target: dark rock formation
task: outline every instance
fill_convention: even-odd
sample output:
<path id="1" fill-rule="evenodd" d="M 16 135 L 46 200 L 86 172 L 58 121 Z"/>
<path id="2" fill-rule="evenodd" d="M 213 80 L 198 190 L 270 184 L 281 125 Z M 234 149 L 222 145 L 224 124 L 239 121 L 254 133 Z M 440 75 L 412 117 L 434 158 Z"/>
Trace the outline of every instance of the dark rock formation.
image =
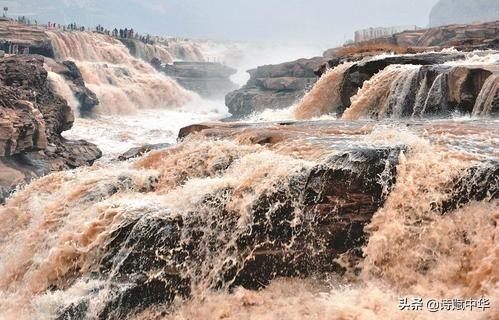
<path id="1" fill-rule="evenodd" d="M 206 195 L 189 211 L 179 215 L 167 208 L 144 208 L 123 221 L 101 248 L 103 255 L 92 277 L 107 281 L 93 289 L 82 301 L 62 309 L 59 319 L 84 319 L 91 301 L 98 298 L 102 308 L 95 315 L 100 319 L 126 318 L 150 306 L 171 302 L 176 296 L 189 297 L 193 285 L 229 289 L 237 285 L 255 289 L 265 286 L 275 277 L 288 276 L 307 276 L 316 272 L 336 272 L 342 274 L 345 270 L 334 261 L 341 254 L 354 261 L 362 257 L 362 247 L 367 240 L 364 228 L 370 221 L 373 215 L 384 203 L 396 181 L 396 168 L 401 151 L 411 154 L 405 147 L 386 147 L 374 149 L 354 149 L 337 154 L 308 170 L 304 169 L 262 191 L 250 205 L 249 223 L 243 227 L 238 223 L 241 213 L 231 211 L 231 201 L 239 196 L 235 190 L 223 188 Z M 490 165 L 470 168 L 449 184 L 450 190 L 456 190 L 441 206 L 442 214 L 474 200 L 498 198 L 498 163 Z M 128 183 L 125 177 L 122 183 Z"/>
<path id="2" fill-rule="evenodd" d="M 230 76 L 236 73 L 235 69 L 226 66 L 219 63 L 203 62 L 175 62 L 171 65 L 164 65 L 158 69 L 176 80 L 182 87 L 195 92 L 201 96 L 207 98 L 222 98 L 229 92 L 236 89 L 237 85 L 230 80 Z"/>
<path id="3" fill-rule="evenodd" d="M 440 0 L 432 9 L 430 16 L 430 27 L 454 24 L 461 24 L 482 22 L 493 21 L 499 19 L 499 3 L 494 0 L 476 0 L 472 1 L 466 0 Z"/>
<path id="4" fill-rule="evenodd" d="M 68 141 L 61 136 L 62 132 L 71 128 L 75 117 L 65 100 L 53 92 L 47 80 L 47 71 L 43 68 L 44 60 L 42 56 L 14 56 L 0 60 L 0 191 L 0 201 L 3 202 L 6 196 L 18 185 L 55 170 L 62 170 L 90 164 L 102 155 L 100 151 L 94 144 L 83 141 Z"/>
<path id="5" fill-rule="evenodd" d="M 108 288 L 97 288 L 88 299 L 61 311 L 60 319 L 84 319 L 88 302 L 97 296 L 100 290 L 110 290 L 108 297 L 98 315 L 99 319 L 124 318 L 153 304 L 169 302 L 177 295 L 188 295 L 193 282 L 206 280 L 199 276 L 208 271 L 212 263 L 220 263 L 211 259 L 229 250 L 237 260 L 224 264 L 214 278 L 208 278 L 206 285 L 212 288 L 243 285 L 249 288 L 258 288 L 279 276 L 305 275 L 318 270 L 341 271 L 333 261 L 337 255 L 359 247 L 365 242 L 363 228 L 387 197 L 382 186 L 395 183 L 395 167 L 398 161 L 399 148 L 387 149 L 362 149 L 350 151 L 333 157 L 309 171 L 304 170 L 286 182 L 282 181 L 265 192 L 253 204 L 251 211 L 251 223 L 242 230 L 237 224 L 239 213 L 230 211 L 229 201 L 236 196 L 231 189 L 223 189 L 207 195 L 197 206 L 197 210 L 177 216 L 166 208 L 158 208 L 154 214 L 137 213 L 136 218 L 124 221 L 113 233 L 103 249 L 104 253 L 99 265 L 99 274 L 110 280 Z M 296 226 L 292 224 L 296 213 L 302 209 L 305 213 Z M 382 174 L 390 178 L 382 181 L 378 178 Z"/>
<path id="6" fill-rule="evenodd" d="M 250 73 L 250 79 L 246 85 L 240 89 L 230 93 L 226 97 L 226 104 L 234 118 L 240 118 L 265 109 L 277 109 L 289 107 L 300 99 L 313 85 L 318 80 L 314 73 L 319 67 L 325 63 L 325 59 L 320 57 L 309 59 L 302 59 L 277 65 L 273 65 L 261 66 L 255 69 L 247 71 Z"/>
<path id="7" fill-rule="evenodd" d="M 78 101 L 80 105 L 79 108 L 80 115 L 84 117 L 91 115 L 92 110 L 100 103 L 95 93 L 88 89 L 86 86 L 81 73 L 79 69 L 73 61 L 65 61 L 61 63 L 58 63 L 51 59 L 45 59 L 47 65 L 49 66 L 50 70 L 62 76 L 66 81 L 75 97 Z"/>

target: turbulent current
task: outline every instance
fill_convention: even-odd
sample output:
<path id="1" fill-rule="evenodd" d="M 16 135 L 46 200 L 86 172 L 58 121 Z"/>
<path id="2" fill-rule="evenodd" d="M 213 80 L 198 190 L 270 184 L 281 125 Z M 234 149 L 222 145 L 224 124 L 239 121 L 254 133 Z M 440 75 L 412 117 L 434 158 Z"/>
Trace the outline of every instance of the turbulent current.
<path id="1" fill-rule="evenodd" d="M 0 319 L 417 319 L 495 319 L 499 318 L 499 122 L 494 116 L 498 84 L 494 71 L 485 70 L 472 104 L 464 94 L 454 98 L 456 79 L 464 79 L 462 65 L 479 64 L 483 57 L 462 59 L 434 69 L 412 64 L 394 64 L 374 73 L 356 89 L 346 77 L 353 68 L 362 68 L 353 61 L 341 64 L 324 74 L 312 90 L 284 116 L 294 121 L 206 123 L 181 130 L 178 144 L 173 139 L 179 128 L 190 123 L 219 118 L 222 112 L 211 103 L 203 114 L 193 110 L 201 105 L 188 105 L 193 96 L 143 62 L 131 56 L 124 45 L 101 35 L 52 33 L 58 56 L 76 61 L 89 88 L 96 92 L 101 102 L 98 119 L 79 119 L 71 136 L 93 136 L 109 155 L 118 152 L 131 142 L 172 142 L 172 146 L 125 162 L 111 161 L 110 157 L 89 167 L 50 174 L 18 190 L 0 210 Z M 475 309 L 452 310 L 453 300 L 475 301 Z M 425 301 L 420 311 L 403 308 L 405 299 Z M 68 90 L 56 74 L 49 75 L 61 94 Z M 443 304 L 433 311 L 426 303 L 432 298 Z M 305 121 L 331 114 L 342 119 Z M 129 135 L 112 131 L 116 127 L 127 127 Z M 110 115 L 133 110 L 141 114 L 116 116 Z M 156 108 L 181 105 L 185 107 L 166 110 Z M 451 309 L 443 308 L 445 301 L 451 301 Z M 350 93 L 352 99 L 345 99 L 343 91 Z"/>
<path id="2" fill-rule="evenodd" d="M 124 114 L 136 112 L 140 109 L 167 107 L 177 107 L 185 104 L 193 99 L 194 94 L 189 92 L 182 88 L 174 81 L 159 73 L 148 63 L 132 56 L 123 43 L 106 35 L 94 34 L 82 32 L 54 32 L 49 34 L 59 59 L 74 60 L 77 64 L 89 89 L 96 93 L 100 101 L 97 112 L 103 114 Z"/>

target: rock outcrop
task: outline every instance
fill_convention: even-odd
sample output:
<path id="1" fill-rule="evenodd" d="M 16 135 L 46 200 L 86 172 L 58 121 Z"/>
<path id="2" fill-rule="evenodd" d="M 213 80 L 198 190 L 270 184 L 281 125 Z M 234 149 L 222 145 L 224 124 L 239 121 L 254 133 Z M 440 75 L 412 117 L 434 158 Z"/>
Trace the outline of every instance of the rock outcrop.
<path id="1" fill-rule="evenodd" d="M 204 216 L 195 210 L 179 217 L 168 212 L 168 208 L 159 208 L 156 214 L 140 214 L 133 220 L 124 221 L 121 226 L 112 233 L 104 248 L 105 253 L 100 263 L 99 275 L 110 276 L 111 285 L 98 315 L 98 319 L 111 319 L 124 318 L 153 304 L 169 303 L 177 296 L 189 296 L 194 274 L 183 268 L 205 273 L 203 259 L 230 245 L 229 241 L 233 241 L 232 234 L 239 234 L 231 250 L 242 260 L 222 266 L 207 286 L 215 288 L 227 282 L 232 286 L 242 285 L 248 288 L 259 288 L 266 285 L 275 277 L 305 275 L 319 270 L 340 271 L 340 267 L 333 261 L 338 255 L 360 247 L 365 241 L 363 228 L 387 197 L 378 175 L 383 173 L 391 178 L 388 188 L 394 183 L 400 148 L 351 150 L 328 159 L 311 170 L 302 172 L 291 178 L 289 183 L 281 183 L 277 189 L 264 192 L 251 208 L 251 223 L 246 230 L 240 230 L 237 224 L 238 212 L 231 212 L 229 204 L 231 197 L 238 197 L 234 190 L 227 190 L 204 197 L 198 204 L 201 211 L 209 210 L 210 215 Z M 59 319 L 84 319 L 89 303 L 99 295 L 101 288 L 82 301 L 63 310 Z M 220 230 L 209 230 L 221 234 L 231 234 L 231 237 L 214 237 L 206 248 L 209 235 L 204 235 L 203 229 L 207 224 Z M 294 225 L 295 213 L 303 209 L 305 219 Z M 151 279 L 147 276 L 160 271 L 160 275 Z M 247 255 L 252 255 L 252 259 L 243 259 Z M 217 227 L 211 221 L 221 222 Z M 121 252 L 127 252 L 125 259 Z"/>
<path id="2" fill-rule="evenodd" d="M 149 144 L 138 147 L 135 147 L 128 150 L 124 153 L 119 156 L 116 160 L 120 161 L 124 161 L 139 157 L 151 151 L 155 150 L 159 150 L 166 149 L 172 146 L 170 145 L 172 144 L 165 143 L 161 143 L 159 144 Z"/>
<path id="3" fill-rule="evenodd" d="M 253 190 L 255 198 L 248 202 L 247 224 L 238 223 L 241 218 L 241 212 L 234 212 L 233 201 L 241 197 L 240 190 L 224 187 L 203 195 L 187 211 L 177 214 L 167 207 L 142 207 L 122 221 L 99 249 L 103 254 L 92 279 L 98 284 L 81 299 L 61 309 L 58 319 L 85 319 L 90 307 L 98 300 L 99 308 L 90 310 L 100 319 L 128 318 L 152 305 L 168 304 L 178 297 L 190 297 L 193 288 L 214 289 L 228 289 L 238 286 L 255 289 L 265 286 L 276 277 L 305 277 L 315 272 L 343 274 L 345 270 L 335 259 L 341 257 L 352 263 L 362 258 L 362 248 L 368 239 L 365 228 L 379 208 L 383 206 L 397 180 L 397 168 L 401 154 L 410 157 L 413 150 L 404 146 L 369 148 L 350 147 L 326 158 L 310 168 L 295 171 L 288 177 L 257 191 Z M 450 178 L 448 183 L 449 197 L 435 204 L 443 215 L 474 200 L 493 199 L 499 197 L 498 163 L 491 162 L 465 170 L 457 179 Z M 261 126 L 246 124 L 202 124 L 185 129 L 182 136 L 204 134 L 192 139 L 207 139 L 221 137 L 241 138 L 250 132 L 252 136 L 278 135 L 280 130 L 270 131 L 276 125 L 288 133 L 267 140 L 268 147 L 277 144 L 289 145 L 291 140 L 301 139 L 305 131 L 314 137 L 317 124 L 307 123 L 288 123 L 282 125 L 268 124 Z M 237 161 L 229 156 L 222 168 L 217 160 L 210 163 L 223 172 Z M 119 181 L 127 188 L 136 190 L 133 180 L 124 177 Z M 151 176 L 151 187 L 142 190 L 146 194 L 154 189 L 155 176 Z M 99 194 L 104 200 L 116 192 L 116 188 L 109 188 L 109 194 Z M 335 126 L 325 122 L 321 128 L 327 131 Z M 105 279 L 105 285 L 99 284 L 101 279 Z"/>
<path id="4" fill-rule="evenodd" d="M 12 56 L 0 60 L 0 203 L 16 186 L 53 171 L 74 168 L 92 163 L 101 156 L 100 150 L 93 144 L 83 141 L 68 141 L 61 136 L 62 132 L 71 128 L 75 117 L 71 109 L 63 98 L 54 93 L 47 80 L 47 72 L 44 68 L 44 58 L 40 56 Z"/>
<path id="5" fill-rule="evenodd" d="M 440 0 L 432 9 L 430 16 L 430 27 L 454 24 L 466 24 L 491 21 L 499 19 L 499 3 L 494 0 L 476 0 L 472 1 L 466 0 Z"/>
<path id="6" fill-rule="evenodd" d="M 155 67 L 177 81 L 182 87 L 195 92 L 205 98 L 223 98 L 229 92 L 236 89 L 237 85 L 230 80 L 230 77 L 238 71 L 219 63 L 203 62 L 175 62 L 170 65 L 164 65 Z"/>
<path id="7" fill-rule="evenodd" d="M 62 63 L 58 63 L 47 57 L 45 61 L 50 71 L 54 72 L 61 76 L 70 89 L 72 93 L 78 102 L 79 106 L 79 114 L 84 117 L 91 115 L 93 110 L 99 103 L 98 98 L 94 92 L 87 88 L 80 71 L 76 64 L 72 61 L 63 61 Z"/>
<path id="8" fill-rule="evenodd" d="M 383 70 L 392 65 L 418 65 L 422 67 L 409 78 L 401 78 L 398 83 L 392 83 L 392 89 L 389 93 L 391 98 L 396 98 L 405 104 L 396 106 L 405 110 L 400 116 L 407 116 L 431 114 L 439 113 L 443 115 L 456 111 L 469 114 L 481 114 L 477 101 L 481 92 L 489 78 L 496 78 L 499 71 L 498 67 L 494 65 L 468 65 L 464 64 L 454 66 L 444 64 L 448 62 L 465 59 L 464 54 L 446 53 L 427 53 L 429 54 L 402 55 L 383 57 L 353 64 L 344 74 L 340 89 L 341 104 L 335 107 L 337 115 L 341 116 L 346 109 L 352 105 L 351 98 L 358 93 L 364 83 Z M 494 100 L 488 102 L 488 114 L 495 114 L 499 112 L 499 102 Z M 333 67 L 338 64 L 341 59 L 333 59 L 328 62 L 328 66 Z M 496 86 L 487 95 L 495 96 L 499 93 Z M 316 72 L 320 75 L 324 73 L 327 68 L 323 67 Z M 419 107 L 425 110 L 415 110 Z M 423 108 L 422 104 L 427 104 Z"/>
<path id="9" fill-rule="evenodd" d="M 53 47 L 44 29 L 40 27 L 24 25 L 11 21 L 3 19 L 0 19 L 0 38 L 2 43 L 9 42 L 17 45 L 23 48 L 29 48 L 29 52 L 32 54 L 37 54 L 52 58 L 55 56 Z"/>
<path id="10" fill-rule="evenodd" d="M 277 65 L 270 65 L 262 66 L 248 71 L 250 75 L 250 79 L 246 85 L 240 89 L 230 93 L 226 97 L 226 104 L 234 118 L 240 118 L 265 109 L 279 109 L 288 107 L 299 100 L 313 85 L 317 80 L 317 76 L 313 72 L 325 63 L 325 58 L 319 57 L 310 59 L 302 59 Z"/>

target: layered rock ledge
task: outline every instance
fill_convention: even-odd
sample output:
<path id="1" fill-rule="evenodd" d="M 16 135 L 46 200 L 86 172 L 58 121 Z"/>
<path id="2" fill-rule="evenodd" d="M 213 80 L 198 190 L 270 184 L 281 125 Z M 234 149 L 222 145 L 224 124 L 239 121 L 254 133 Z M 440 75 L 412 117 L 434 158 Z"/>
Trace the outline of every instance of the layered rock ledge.
<path id="1" fill-rule="evenodd" d="M 40 56 L 29 56 L 11 56 L 0 60 L 0 203 L 4 200 L 17 186 L 53 171 L 69 169 L 91 164 L 102 155 L 100 150 L 94 145 L 85 141 L 70 141 L 62 137 L 61 132 L 71 129 L 74 119 L 73 112 L 65 100 L 54 92 L 47 79 L 47 72 L 44 67 L 44 58 Z"/>
<path id="2" fill-rule="evenodd" d="M 276 65 L 265 65 L 248 71 L 250 75 L 250 79 L 246 85 L 240 89 L 229 93 L 226 97 L 226 105 L 234 118 L 240 118 L 267 109 L 280 109 L 288 107 L 299 100 L 317 81 L 317 77 L 314 72 L 327 61 L 321 57 L 316 57 L 311 59 L 301 59 L 291 62 L 284 63 Z"/>

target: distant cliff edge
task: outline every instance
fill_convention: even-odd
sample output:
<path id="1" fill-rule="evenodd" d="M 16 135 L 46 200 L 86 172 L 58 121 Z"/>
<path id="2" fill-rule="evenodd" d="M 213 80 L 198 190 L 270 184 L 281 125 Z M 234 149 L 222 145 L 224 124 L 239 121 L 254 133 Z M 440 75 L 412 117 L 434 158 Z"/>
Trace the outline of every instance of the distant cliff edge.
<path id="1" fill-rule="evenodd" d="M 499 1 L 495 0 L 440 0 L 433 8 L 430 14 L 430 26 L 432 27 L 458 23 L 462 24 L 467 23 L 483 22 L 499 20 Z"/>

